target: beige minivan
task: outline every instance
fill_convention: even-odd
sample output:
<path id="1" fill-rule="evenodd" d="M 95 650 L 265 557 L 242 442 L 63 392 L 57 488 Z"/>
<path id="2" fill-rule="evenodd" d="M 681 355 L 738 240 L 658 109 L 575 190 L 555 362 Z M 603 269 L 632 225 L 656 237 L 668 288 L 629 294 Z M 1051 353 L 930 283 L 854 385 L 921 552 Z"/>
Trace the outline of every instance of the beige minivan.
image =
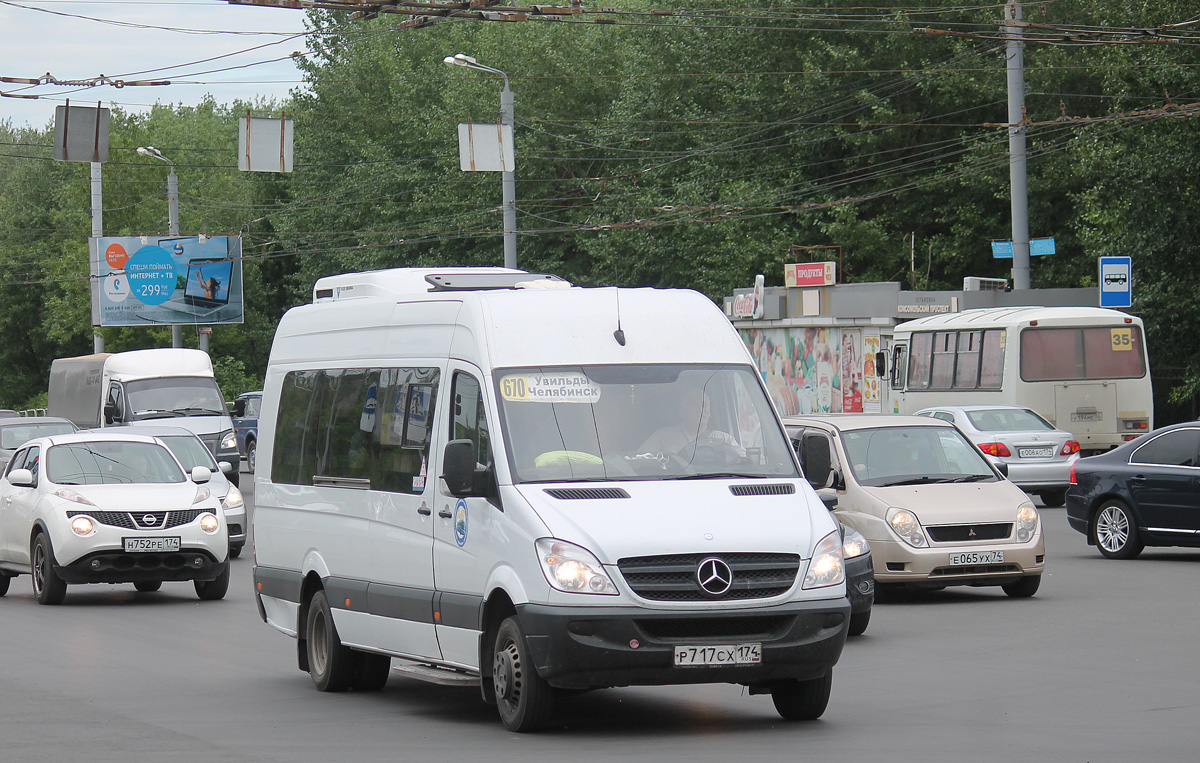
<path id="1" fill-rule="evenodd" d="M 872 552 L 876 582 L 880 584 L 909 584 L 930 589 L 952 585 L 999 586 L 1011 597 L 1028 597 L 1037 593 L 1044 568 L 1045 548 L 1039 513 L 1023 491 L 1005 478 L 1002 466 L 989 461 L 954 425 L 930 417 L 862 414 L 836 414 L 783 419 L 800 457 L 807 479 L 821 494 L 837 493 L 836 515 L 867 538 Z"/>

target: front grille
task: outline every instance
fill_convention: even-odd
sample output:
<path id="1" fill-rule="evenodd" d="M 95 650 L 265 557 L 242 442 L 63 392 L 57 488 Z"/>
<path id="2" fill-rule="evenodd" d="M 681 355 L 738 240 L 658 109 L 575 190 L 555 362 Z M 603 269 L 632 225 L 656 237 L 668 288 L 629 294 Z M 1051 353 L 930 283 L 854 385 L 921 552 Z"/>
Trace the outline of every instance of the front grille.
<path id="1" fill-rule="evenodd" d="M 792 618 L 787 616 L 758 616 L 754 617 L 720 618 L 669 618 L 636 620 L 635 624 L 649 637 L 663 641 L 698 639 L 767 639 L 778 634 L 790 624 Z"/>
<path id="2" fill-rule="evenodd" d="M 728 564 L 733 577 L 730 590 L 719 598 L 724 600 L 757 599 L 781 595 L 792 587 L 800 567 L 800 556 L 792 554 L 729 553 L 685 554 L 627 558 L 618 561 L 618 567 L 633 592 L 642 598 L 659 601 L 693 601 L 710 600 L 715 598 L 702 590 L 696 576 L 698 566 L 704 559 L 719 558 Z"/>
<path id="3" fill-rule="evenodd" d="M 1012 523 L 994 523 L 994 524 L 930 526 L 926 528 L 931 539 L 936 542 L 964 542 L 1000 540 L 1009 538 L 1012 532 Z"/>
<path id="4" fill-rule="evenodd" d="M 1014 573 L 1020 572 L 1020 568 L 1013 564 L 992 564 L 988 565 L 961 566 L 937 568 L 930 573 L 931 577 L 954 577 Z"/>
<path id="5" fill-rule="evenodd" d="M 631 497 L 623 488 L 554 488 L 543 490 L 549 495 L 557 499 L 564 500 L 609 499 L 622 499 Z"/>
<path id="6" fill-rule="evenodd" d="M 211 511 L 207 509 L 188 509 L 184 510 L 124 512 L 112 511 L 68 511 L 68 517 L 87 515 L 101 524 L 127 529 L 156 530 L 168 529 L 188 524 L 193 521 L 202 514 Z M 153 516 L 154 522 L 145 521 L 146 516 Z"/>
<path id="7" fill-rule="evenodd" d="M 734 496 L 769 495 L 786 495 L 795 493 L 795 485 L 788 483 L 782 484 L 769 484 L 731 485 L 730 490 Z"/>

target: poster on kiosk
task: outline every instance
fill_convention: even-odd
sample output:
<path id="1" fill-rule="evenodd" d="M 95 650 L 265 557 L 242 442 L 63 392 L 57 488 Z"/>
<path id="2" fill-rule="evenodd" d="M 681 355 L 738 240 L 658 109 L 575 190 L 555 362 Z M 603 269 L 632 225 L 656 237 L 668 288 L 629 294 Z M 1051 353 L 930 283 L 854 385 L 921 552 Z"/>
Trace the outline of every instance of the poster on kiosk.
<path id="1" fill-rule="evenodd" d="M 192 237 L 169 236 L 105 237 L 91 239 L 92 325 L 109 326 L 141 326 L 157 324 L 215 324 L 244 322 L 243 289 L 241 262 L 241 238 L 236 236 Z"/>

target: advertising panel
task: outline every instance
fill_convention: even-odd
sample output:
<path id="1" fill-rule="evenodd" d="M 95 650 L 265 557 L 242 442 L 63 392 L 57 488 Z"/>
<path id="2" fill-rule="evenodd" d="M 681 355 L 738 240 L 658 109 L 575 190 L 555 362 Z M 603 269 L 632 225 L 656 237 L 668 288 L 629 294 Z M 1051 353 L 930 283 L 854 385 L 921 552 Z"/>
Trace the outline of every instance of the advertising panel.
<path id="1" fill-rule="evenodd" d="M 243 323 L 244 315 L 240 237 L 214 237 L 146 236 L 142 237 L 104 237 L 91 240 L 93 288 L 93 323 L 102 326 L 142 326 L 156 324 L 204 324 Z"/>

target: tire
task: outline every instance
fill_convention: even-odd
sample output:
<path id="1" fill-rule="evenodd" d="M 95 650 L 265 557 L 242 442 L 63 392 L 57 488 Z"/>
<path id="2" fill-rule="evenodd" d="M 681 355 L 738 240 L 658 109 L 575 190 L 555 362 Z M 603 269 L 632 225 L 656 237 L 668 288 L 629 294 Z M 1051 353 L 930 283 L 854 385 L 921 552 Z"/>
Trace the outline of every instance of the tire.
<path id="1" fill-rule="evenodd" d="M 11 576 L 7 575 L 0 575 L 0 597 L 4 596 L 8 591 L 10 584 Z"/>
<path id="2" fill-rule="evenodd" d="M 251 439 L 246 441 L 245 449 L 246 453 L 247 470 L 253 474 L 255 470 L 256 458 L 256 441 Z"/>
<path id="3" fill-rule="evenodd" d="M 868 626 L 871 616 L 871 610 L 869 609 L 860 613 L 852 613 L 850 617 L 848 635 L 851 636 L 858 636 L 865 632 Z"/>
<path id="4" fill-rule="evenodd" d="M 1036 575 L 1030 575 L 1022 577 L 1012 582 L 1002 585 L 1002 589 L 1007 596 L 1015 598 L 1028 598 L 1033 596 L 1038 590 L 1040 586 L 1041 574 Z"/>
<path id="5" fill-rule="evenodd" d="M 389 656 L 351 650 L 355 663 L 354 677 L 351 682 L 351 687 L 356 691 L 377 691 L 383 688 L 390 676 L 391 660 Z"/>
<path id="6" fill-rule="evenodd" d="M 216 578 L 210 581 L 194 581 L 194 588 L 199 599 L 207 601 L 218 600 L 223 599 L 228 590 L 230 579 L 230 570 L 228 562 L 221 574 Z"/>
<path id="7" fill-rule="evenodd" d="M 317 590 L 310 601 L 305 629 L 307 655 L 310 675 L 317 689 L 324 692 L 341 692 L 349 689 L 355 678 L 355 664 L 354 653 L 342 644 L 338 635 L 326 594 L 323 590 Z"/>
<path id="8" fill-rule="evenodd" d="M 1054 508 L 1062 507 L 1065 503 L 1065 490 L 1056 490 L 1039 493 L 1044 506 Z"/>
<path id="9" fill-rule="evenodd" d="M 1133 559 L 1144 549 L 1144 544 L 1140 541 L 1136 521 L 1125 503 L 1117 499 L 1109 499 L 1102 503 L 1093 520 L 1091 530 L 1091 539 L 1103 556 L 1114 559 Z"/>
<path id="10" fill-rule="evenodd" d="M 133 583 L 137 591 L 145 593 L 159 591 L 162 585 L 162 581 L 154 581 L 141 581 Z"/>
<path id="11" fill-rule="evenodd" d="M 532 731 L 544 726 L 551 718 L 554 702 L 554 689 L 536 674 L 520 624 L 516 616 L 508 618 L 501 623 L 493 649 L 493 674 L 492 678 L 497 705 L 502 722 L 508 730 L 516 732 Z"/>
<path id="12" fill-rule="evenodd" d="M 36 536 L 31 548 L 31 568 L 34 594 L 39 604 L 50 605 L 60 605 L 65 598 L 67 584 L 54 572 L 54 557 L 48 536 L 43 532 Z"/>
<path id="13" fill-rule="evenodd" d="M 772 698 L 777 711 L 782 718 L 789 721 L 815 720 L 825 712 L 831 692 L 832 682 L 832 667 L 824 676 L 806 681 L 794 680 L 781 682 L 772 689 Z"/>
<path id="14" fill-rule="evenodd" d="M 239 558 L 242 551 L 243 546 L 240 544 L 230 546 L 229 553 L 230 558 Z"/>

